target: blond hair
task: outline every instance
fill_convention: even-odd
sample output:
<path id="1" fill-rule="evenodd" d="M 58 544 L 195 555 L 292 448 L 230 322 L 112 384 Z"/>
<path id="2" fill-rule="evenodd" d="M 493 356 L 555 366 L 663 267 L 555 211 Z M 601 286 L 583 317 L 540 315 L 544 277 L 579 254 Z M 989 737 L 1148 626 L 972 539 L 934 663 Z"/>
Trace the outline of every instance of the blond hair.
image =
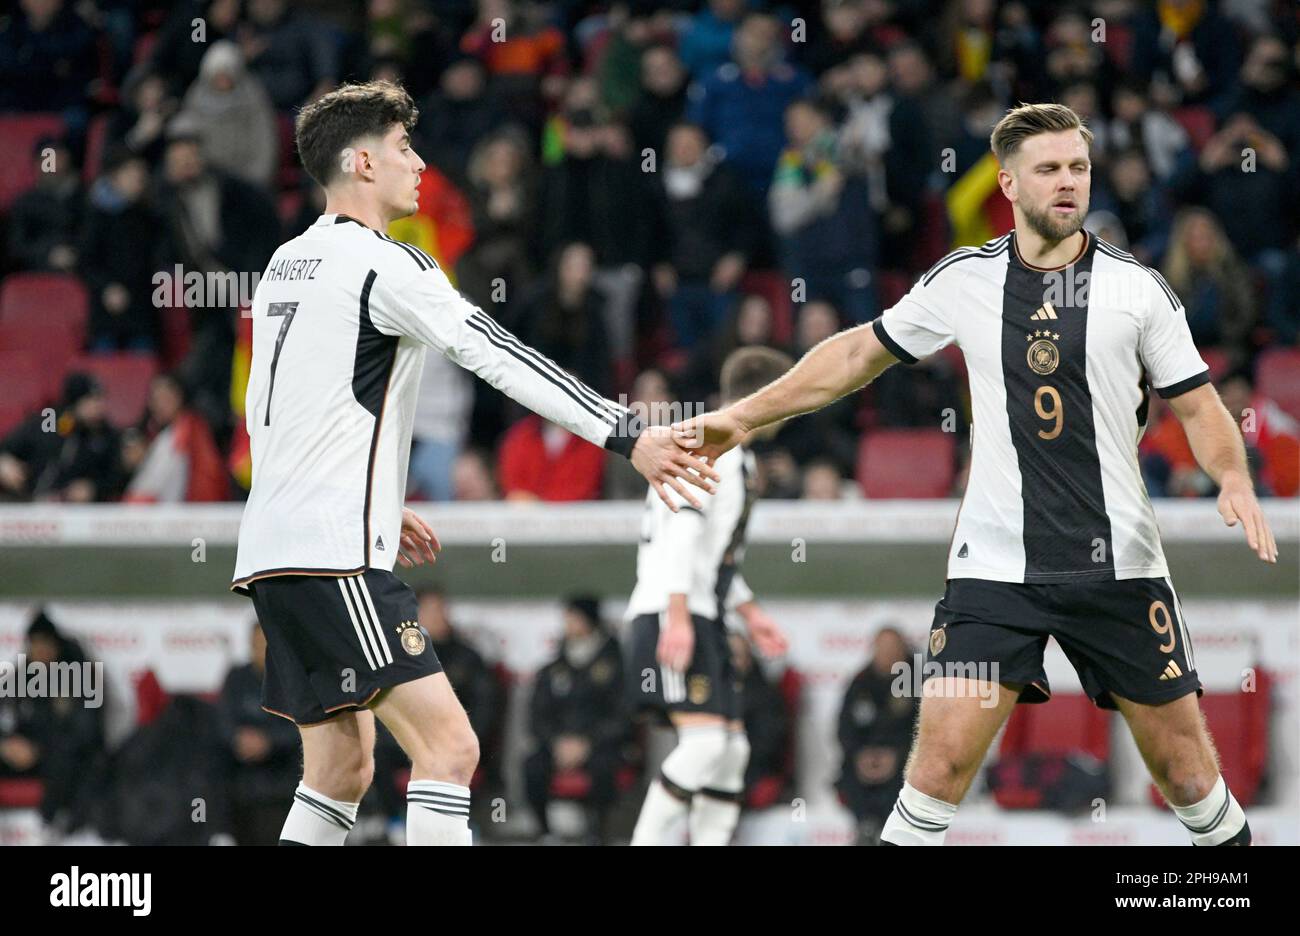
<path id="1" fill-rule="evenodd" d="M 1027 104 L 1023 102 L 1003 115 L 994 128 L 990 138 L 991 147 L 1000 164 L 1005 165 L 1007 159 L 1016 153 L 1024 140 L 1039 134 L 1077 129 L 1081 134 L 1087 146 L 1091 147 L 1093 135 L 1076 112 L 1066 105 L 1053 103 Z"/>

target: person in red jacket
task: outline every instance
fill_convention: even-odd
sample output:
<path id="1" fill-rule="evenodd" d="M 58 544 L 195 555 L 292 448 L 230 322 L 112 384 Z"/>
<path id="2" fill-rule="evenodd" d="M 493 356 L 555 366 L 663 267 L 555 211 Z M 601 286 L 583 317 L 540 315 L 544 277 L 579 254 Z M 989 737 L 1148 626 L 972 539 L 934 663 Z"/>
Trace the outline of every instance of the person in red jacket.
<path id="1" fill-rule="evenodd" d="M 516 423 L 506 432 L 498 456 L 498 478 L 506 500 L 570 501 L 599 499 L 605 462 L 605 452 L 559 426 L 531 415 Z"/>

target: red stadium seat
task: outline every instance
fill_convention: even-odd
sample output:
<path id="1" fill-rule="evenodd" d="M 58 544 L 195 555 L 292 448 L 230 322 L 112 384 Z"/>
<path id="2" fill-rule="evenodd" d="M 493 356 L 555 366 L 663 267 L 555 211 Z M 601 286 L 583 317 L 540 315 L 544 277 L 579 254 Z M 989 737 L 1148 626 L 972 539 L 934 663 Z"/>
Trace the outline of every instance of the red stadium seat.
<path id="1" fill-rule="evenodd" d="M 0 354 L 10 352 L 22 355 L 34 361 L 40 366 L 43 384 L 47 397 L 52 398 L 58 394 L 69 363 L 80 351 L 82 342 L 79 330 L 65 323 L 45 324 L 37 322 L 0 322 Z"/>
<path id="2" fill-rule="evenodd" d="M 161 340 L 161 356 L 164 366 L 170 368 L 177 366 L 189 352 L 191 345 L 191 327 L 189 310 L 182 307 L 165 307 L 160 312 Z"/>
<path id="3" fill-rule="evenodd" d="M 4 401 L 7 405 L 19 407 L 26 411 L 32 411 L 51 402 L 53 398 L 47 377 L 39 360 L 35 356 L 19 351 L 0 351 L 0 370 L 4 383 Z"/>
<path id="4" fill-rule="evenodd" d="M 1260 394 L 1273 400 L 1293 417 L 1300 418 L 1300 349 L 1288 348 L 1274 348 L 1261 354 L 1257 363 L 1256 388 Z"/>
<path id="5" fill-rule="evenodd" d="M 1202 358 L 1205 362 L 1210 372 L 1211 380 L 1217 382 L 1227 373 L 1231 366 L 1232 361 L 1228 352 L 1221 348 L 1212 347 L 1199 349 Z"/>
<path id="6" fill-rule="evenodd" d="M 143 414 L 150 382 L 159 371 L 158 361 L 153 354 L 128 352 L 100 355 L 84 355 L 72 361 L 69 369 L 91 373 L 96 376 L 104 386 L 109 421 L 120 427 L 136 424 Z"/>
<path id="7" fill-rule="evenodd" d="M 18 273 L 6 277 L 0 285 L 0 322 L 63 323 L 84 330 L 88 314 L 88 296 L 85 286 L 76 276 L 56 273 Z"/>
<path id="8" fill-rule="evenodd" d="M 1097 707 L 1086 694 L 1055 694 L 1048 703 L 1017 706 L 1008 722 L 999 747 L 999 763 L 1006 765 L 1022 763 L 1035 756 L 1085 754 L 1103 763 L 1108 760 L 1110 751 L 1110 719 L 1107 712 Z M 1032 809 L 1041 807 L 1044 791 L 1040 785 L 1019 783 L 1016 771 L 1010 771 L 995 785 L 994 798 L 1003 809 Z"/>
<path id="9" fill-rule="evenodd" d="M 1269 718 L 1271 703 L 1272 678 L 1265 670 L 1257 669 L 1255 691 L 1206 692 L 1200 700 L 1200 706 L 1220 757 L 1221 772 L 1227 785 L 1242 806 L 1249 806 L 1254 803 L 1264 777 L 1268 753 Z M 1164 799 L 1153 784 L 1151 788 L 1152 800 L 1158 805 L 1164 805 Z"/>
<path id="10" fill-rule="evenodd" d="M 1172 113 L 1173 118 L 1181 125 L 1188 135 L 1193 150 L 1199 153 L 1205 144 L 1214 134 L 1216 121 L 1214 114 L 1207 106 L 1188 106 L 1175 109 Z"/>
<path id="11" fill-rule="evenodd" d="M 0 214 L 6 213 L 16 198 L 35 184 L 36 170 L 33 155 L 36 144 L 45 136 L 60 137 L 65 133 L 65 125 L 62 118 L 56 114 L 12 114 L 0 116 L 0 162 L 5 168 L 0 174 Z"/>
<path id="12" fill-rule="evenodd" d="M 4 438 L 28 416 L 28 412 L 23 407 L 0 402 L 0 439 Z"/>
<path id="13" fill-rule="evenodd" d="M 12 778 L 0 780 L 0 809 L 34 809 L 40 806 L 44 793 L 44 788 L 41 780 L 33 778 Z"/>
<path id="14" fill-rule="evenodd" d="M 954 479 L 955 435 L 936 429 L 885 429 L 865 434 L 860 445 L 857 468 L 857 480 L 865 496 L 869 498 L 941 498 L 949 495 Z"/>

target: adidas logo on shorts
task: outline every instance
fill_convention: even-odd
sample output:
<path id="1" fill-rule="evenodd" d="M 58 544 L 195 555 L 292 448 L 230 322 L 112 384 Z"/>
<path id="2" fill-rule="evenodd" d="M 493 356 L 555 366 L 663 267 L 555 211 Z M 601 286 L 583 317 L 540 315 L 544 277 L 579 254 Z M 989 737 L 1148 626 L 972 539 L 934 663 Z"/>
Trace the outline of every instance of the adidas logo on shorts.
<path id="1" fill-rule="evenodd" d="M 1183 675 L 1182 670 L 1175 661 L 1170 660 L 1166 666 L 1163 673 L 1159 678 L 1160 681 L 1175 679 Z"/>

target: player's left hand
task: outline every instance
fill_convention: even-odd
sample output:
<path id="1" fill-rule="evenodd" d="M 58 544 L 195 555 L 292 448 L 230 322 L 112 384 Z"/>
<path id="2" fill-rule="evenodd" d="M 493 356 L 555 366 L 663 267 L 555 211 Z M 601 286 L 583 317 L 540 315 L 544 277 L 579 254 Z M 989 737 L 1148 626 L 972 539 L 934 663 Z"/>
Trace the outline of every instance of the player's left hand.
<path id="1" fill-rule="evenodd" d="M 745 615 L 747 630 L 759 653 L 766 658 L 780 657 L 789 650 L 789 642 L 779 625 L 761 607 L 755 607 Z"/>
<path id="2" fill-rule="evenodd" d="M 401 539 L 398 560 L 404 568 L 409 568 L 423 564 L 436 562 L 437 554 L 442 547 L 431 526 L 409 508 L 403 508 L 402 516 Z"/>
<path id="3" fill-rule="evenodd" d="M 1276 563 L 1278 554 L 1275 538 L 1263 513 L 1249 479 L 1235 473 L 1223 476 L 1217 506 L 1220 514 L 1227 526 L 1234 526 L 1240 521 L 1246 536 L 1247 543 L 1263 562 Z"/>

